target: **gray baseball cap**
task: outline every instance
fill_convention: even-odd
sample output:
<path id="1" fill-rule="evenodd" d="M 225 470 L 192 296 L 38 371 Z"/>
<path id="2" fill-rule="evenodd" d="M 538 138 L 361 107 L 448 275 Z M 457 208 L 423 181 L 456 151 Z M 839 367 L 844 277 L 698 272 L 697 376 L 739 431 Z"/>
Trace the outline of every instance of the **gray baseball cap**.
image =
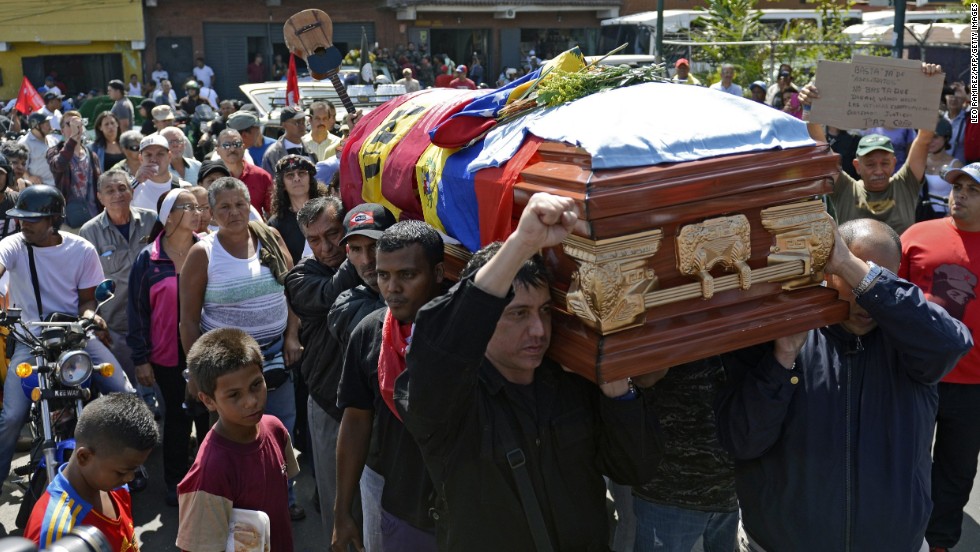
<path id="1" fill-rule="evenodd" d="M 238 131 L 242 131 L 259 125 L 259 119 L 254 114 L 249 112 L 237 111 L 229 116 L 227 124 L 228 127 Z"/>
<path id="2" fill-rule="evenodd" d="M 947 182 L 952 183 L 962 175 L 966 175 L 973 179 L 976 183 L 980 184 L 980 162 L 976 162 L 965 166 L 961 168 L 950 169 L 943 174 L 943 177 Z"/>

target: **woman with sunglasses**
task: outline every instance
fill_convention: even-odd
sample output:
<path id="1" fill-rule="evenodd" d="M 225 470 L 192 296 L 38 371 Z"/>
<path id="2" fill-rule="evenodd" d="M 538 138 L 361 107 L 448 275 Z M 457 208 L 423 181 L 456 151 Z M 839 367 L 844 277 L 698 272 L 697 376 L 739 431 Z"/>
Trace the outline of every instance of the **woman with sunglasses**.
<path id="1" fill-rule="evenodd" d="M 268 221 L 268 225 L 279 231 L 294 261 L 301 259 L 306 243 L 306 239 L 296 219 L 296 214 L 309 200 L 326 194 L 326 187 L 321 187 L 316 180 L 316 166 L 305 157 L 298 155 L 287 155 L 276 164 L 275 189 L 272 202 L 272 215 Z"/>
<path id="2" fill-rule="evenodd" d="M 177 485 L 189 469 L 188 450 L 192 422 L 197 425 L 197 434 L 203 437 L 209 427 L 207 414 L 191 418 L 182 406 L 185 400 L 186 386 L 183 371 L 186 366 L 184 353 L 179 342 L 177 281 L 191 248 L 199 239 L 195 234 L 200 218 L 200 207 L 193 193 L 185 189 L 173 189 L 158 200 L 159 217 L 148 238 L 149 243 L 136 258 L 129 278 L 129 332 L 127 338 L 139 383 L 147 387 L 159 386 L 165 408 L 163 448 L 164 479 L 166 486 L 166 504 L 177 506 Z"/>

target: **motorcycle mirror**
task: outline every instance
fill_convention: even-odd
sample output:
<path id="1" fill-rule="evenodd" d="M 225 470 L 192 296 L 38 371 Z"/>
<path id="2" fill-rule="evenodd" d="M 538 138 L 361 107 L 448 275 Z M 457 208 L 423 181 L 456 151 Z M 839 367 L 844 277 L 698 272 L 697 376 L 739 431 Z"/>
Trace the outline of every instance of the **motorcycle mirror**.
<path id="1" fill-rule="evenodd" d="M 116 287 L 114 280 L 110 279 L 105 279 L 95 288 L 95 298 L 98 303 L 101 303 L 113 298 Z"/>

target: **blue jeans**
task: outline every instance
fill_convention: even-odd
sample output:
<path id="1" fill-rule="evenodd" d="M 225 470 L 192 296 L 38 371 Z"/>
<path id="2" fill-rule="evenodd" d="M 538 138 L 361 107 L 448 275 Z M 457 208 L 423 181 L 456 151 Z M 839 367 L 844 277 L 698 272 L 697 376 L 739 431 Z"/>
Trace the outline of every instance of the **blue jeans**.
<path id="1" fill-rule="evenodd" d="M 333 510 L 337 487 L 336 476 L 337 467 L 336 452 L 336 446 L 339 428 L 339 423 L 329 414 L 310 396 L 307 400 L 307 411 L 311 436 L 311 451 L 315 468 L 315 480 L 319 496 L 321 512 L 321 520 L 328 535 L 332 532 L 334 524 Z"/>
<path id="2" fill-rule="evenodd" d="M 382 509 L 380 522 L 382 537 L 382 552 L 438 552 L 435 534 L 417 528 L 405 521 L 387 512 Z"/>
<path id="3" fill-rule="evenodd" d="M 296 409 L 293 376 L 291 371 L 289 376 L 285 382 L 273 391 L 269 391 L 267 395 L 266 413 L 279 419 L 290 434 L 291 440 L 296 418 Z M 289 507 L 296 504 L 295 492 L 293 487 L 294 479 L 290 479 L 288 483 L 288 491 Z M 281 362 L 281 352 L 275 361 Z"/>
<path id="4" fill-rule="evenodd" d="M 363 521 L 362 542 L 366 552 L 381 552 L 382 548 L 381 517 L 381 497 L 385 481 L 383 477 L 368 466 L 364 466 L 359 484 L 360 489 Z"/>
<path id="5" fill-rule="evenodd" d="M 3 408 L 0 412 L 0 473 L 4 474 L 4 478 L 8 477 L 18 435 L 29 416 L 31 402 L 22 388 L 21 380 L 15 373 L 16 366 L 23 362 L 34 364 L 35 359 L 31 354 L 30 348 L 18 342 L 9 366 L 4 387 Z M 135 391 L 118 362 L 108 349 L 98 339 L 91 339 L 85 349 L 96 365 L 105 362 L 111 363 L 116 369 L 111 377 L 106 378 L 97 373 L 93 373 L 92 382 L 101 393 L 122 392 L 135 393 Z"/>
<path id="6" fill-rule="evenodd" d="M 938 386 L 939 402 L 936 425 L 931 478 L 931 495 L 934 504 L 925 537 L 931 546 L 952 548 L 960 541 L 964 510 L 969 500 L 977 470 L 980 451 L 980 433 L 977 429 L 977 421 L 980 416 L 980 384 L 961 384 L 940 382 Z"/>
<path id="7" fill-rule="evenodd" d="M 633 552 L 636 535 L 636 517 L 633 510 L 633 504 L 635 500 L 641 500 L 632 496 L 632 487 L 619 484 L 605 477 L 607 488 L 613 500 L 616 517 L 616 524 L 610 528 L 613 536 L 612 551 L 617 552 Z"/>
<path id="8" fill-rule="evenodd" d="M 703 537 L 703 552 L 733 552 L 736 548 L 736 538 L 738 523 L 738 512 L 708 512 L 681 508 L 654 503 L 634 496 L 634 512 L 636 516 L 636 538 L 634 550 L 638 552 L 690 552 L 699 538 Z"/>

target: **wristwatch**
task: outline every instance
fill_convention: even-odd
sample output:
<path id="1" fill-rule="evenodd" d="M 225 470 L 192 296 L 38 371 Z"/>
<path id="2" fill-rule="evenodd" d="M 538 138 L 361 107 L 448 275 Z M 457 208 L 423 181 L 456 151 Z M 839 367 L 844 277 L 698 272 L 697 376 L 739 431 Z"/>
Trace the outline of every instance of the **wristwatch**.
<path id="1" fill-rule="evenodd" d="M 870 270 L 857 287 L 852 290 L 855 296 L 859 297 L 868 291 L 876 282 L 880 277 L 883 271 L 881 267 L 870 261 L 866 262 L 870 266 Z"/>

